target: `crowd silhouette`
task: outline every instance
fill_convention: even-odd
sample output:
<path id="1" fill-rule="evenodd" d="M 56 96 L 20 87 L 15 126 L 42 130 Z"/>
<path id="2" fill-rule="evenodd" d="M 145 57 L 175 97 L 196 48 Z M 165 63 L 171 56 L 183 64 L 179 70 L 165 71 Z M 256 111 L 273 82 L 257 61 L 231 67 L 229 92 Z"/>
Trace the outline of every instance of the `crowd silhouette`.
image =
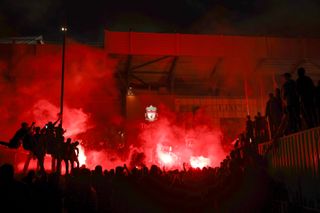
<path id="1" fill-rule="evenodd" d="M 247 140 L 258 143 L 266 142 L 271 139 L 276 139 L 284 135 L 295 133 L 299 131 L 312 128 L 320 125 L 320 80 L 316 86 L 315 86 L 312 79 L 306 75 L 305 69 L 301 67 L 297 71 L 297 75 L 298 77 L 296 81 L 293 80 L 290 73 L 282 74 L 283 84 L 281 89 L 277 88 L 275 89 L 274 93 L 269 93 L 269 98 L 266 104 L 265 116 L 263 117 L 259 111 L 254 120 L 253 122 L 250 116 L 247 116 L 245 135 Z"/>
<path id="2" fill-rule="evenodd" d="M 7 145 L 12 148 L 17 148 L 22 145 L 25 150 L 29 150 L 30 154 L 24 168 L 24 172 L 20 174 L 15 174 L 13 165 L 5 164 L 0 166 L 0 205 L 2 209 L 8 209 L 12 212 L 24 211 L 29 212 L 148 212 L 236 212 L 239 208 L 246 212 L 268 212 L 279 208 L 279 204 L 288 200 L 286 188 L 281 182 L 273 179 L 267 173 L 267 164 L 263 158 L 257 154 L 255 145 L 247 140 L 245 135 L 240 135 L 231 152 L 221 163 L 219 167 L 193 168 L 185 163 L 182 170 L 169 170 L 153 165 L 149 168 L 142 163 L 130 163 L 129 168 L 125 164 L 109 170 L 104 170 L 98 164 L 92 172 L 84 166 L 80 167 L 77 158 L 77 148 L 78 142 L 74 142 L 69 138 L 65 141 L 63 135 L 65 131 L 60 127 L 59 119 L 55 122 L 48 122 L 43 128 L 37 127 L 34 122 L 29 126 L 26 122 L 22 123 L 20 128 Z M 51 173 L 46 173 L 43 162 L 45 154 L 50 154 L 52 158 L 52 164 Z M 27 171 L 29 162 L 32 157 L 36 157 L 39 163 L 39 171 Z M 66 167 L 66 175 L 61 175 L 61 164 L 64 160 Z M 260 119 L 261 115 L 257 115 L 256 120 Z"/>
<path id="3" fill-rule="evenodd" d="M 69 174 L 70 170 L 76 167 L 79 168 L 80 164 L 78 159 L 79 149 L 76 147 L 79 145 L 79 141 L 72 142 L 71 138 L 65 139 L 64 135 L 65 131 L 62 127 L 61 122 L 57 125 L 61 118 L 54 122 L 48 122 L 43 128 L 36 126 L 34 121 L 30 126 L 27 122 L 22 122 L 20 129 L 18 129 L 12 138 L 9 143 L 1 142 L 1 144 L 10 147 L 8 148 L 18 149 L 22 145 L 24 150 L 26 150 L 30 152 L 26 161 L 23 170 L 25 174 L 28 169 L 31 158 L 36 158 L 38 163 L 39 171 L 45 174 L 44 161 L 46 154 L 52 155 L 51 156 L 52 161 L 51 166 L 51 171 L 61 174 L 61 163 L 65 162 L 66 174 Z"/>
<path id="4" fill-rule="evenodd" d="M 56 172 L 48 174 L 31 171 L 25 176 L 14 175 L 13 165 L 5 164 L 0 167 L 0 196 L 1 208 L 9 209 L 14 212 L 18 211 L 33 212 L 150 212 L 236 212 L 240 209 L 244 212 L 269 212 L 279 208 L 280 203 L 288 201 L 286 187 L 279 181 L 271 178 L 266 171 L 267 165 L 263 158 L 259 156 L 252 145 L 244 142 L 240 137 L 234 148 L 226 158 L 221 163 L 220 167 L 193 168 L 185 163 L 182 170 L 169 170 L 153 165 L 149 168 L 145 166 L 135 166 L 129 168 L 125 165 L 116 167 L 115 169 L 105 170 L 99 165 L 92 171 L 83 166 L 79 168 L 75 167 L 69 175 L 61 175 Z"/>
<path id="5" fill-rule="evenodd" d="M 234 148 L 221 163 L 219 167 L 192 168 L 189 164 L 184 164 L 182 170 L 169 170 L 153 165 L 149 168 L 142 163 L 119 166 L 114 169 L 104 170 L 99 164 L 92 171 L 84 166 L 80 167 L 78 159 L 79 151 L 77 147 L 80 143 L 64 137 L 65 130 L 61 126 L 60 118 L 54 122 L 48 122 L 43 128 L 23 122 L 20 128 L 9 142 L 0 144 L 17 149 L 22 143 L 23 149 L 31 151 L 24 168 L 24 173 L 16 174 L 12 165 L 6 164 L 0 165 L 0 197 L 1 209 L 8 209 L 12 212 L 101 212 L 116 212 L 120 213 L 137 212 L 278 212 L 282 204 L 289 202 L 288 192 L 284 183 L 271 177 L 267 171 L 267 161 L 257 153 L 257 144 L 275 138 L 319 125 L 320 115 L 320 81 L 316 87 L 312 81 L 305 73 L 304 68 L 298 68 L 298 74 L 299 78 L 295 81 L 291 79 L 291 74 L 287 73 L 283 74 L 284 82 L 282 88 L 270 93 L 266 106 L 265 117 L 258 112 L 253 121 L 249 115 L 246 121 L 246 131 L 240 134 L 234 144 Z M 44 166 L 44 159 L 46 154 L 52 155 L 52 164 L 51 173 L 46 173 Z M 38 171 L 31 170 L 26 174 L 29 162 L 32 157 L 37 158 L 39 167 Z M 286 208 L 290 212 L 299 212 L 299 208 L 293 205 Z M 65 163 L 66 171 L 65 176 L 61 174 L 61 162 Z"/>

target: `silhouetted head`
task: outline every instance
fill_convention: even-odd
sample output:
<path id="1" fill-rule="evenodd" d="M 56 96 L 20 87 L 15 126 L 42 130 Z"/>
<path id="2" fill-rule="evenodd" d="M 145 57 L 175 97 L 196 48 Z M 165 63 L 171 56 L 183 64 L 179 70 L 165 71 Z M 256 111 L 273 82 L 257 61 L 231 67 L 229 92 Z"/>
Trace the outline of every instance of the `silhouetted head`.
<path id="1" fill-rule="evenodd" d="M 261 117 L 261 112 L 258 112 L 257 115 L 259 117 Z"/>
<path id="2" fill-rule="evenodd" d="M 109 172 L 109 176 L 112 177 L 115 175 L 115 170 L 113 169 L 112 168 Z"/>
<path id="3" fill-rule="evenodd" d="M 101 175 L 102 177 L 103 173 L 103 170 L 101 165 L 97 165 L 95 168 L 94 173 L 97 175 Z"/>
<path id="4" fill-rule="evenodd" d="M 269 93 L 269 97 L 270 99 L 274 97 L 274 94 L 273 93 Z"/>
<path id="5" fill-rule="evenodd" d="M 28 128 L 28 123 L 26 122 L 22 122 L 21 124 L 21 128 Z"/>
<path id="6" fill-rule="evenodd" d="M 66 144 L 67 143 L 69 143 L 70 145 L 71 141 L 71 138 L 67 138 Z"/>
<path id="7" fill-rule="evenodd" d="M 299 77 L 303 77 L 305 74 L 305 69 L 302 67 L 300 67 L 297 72 Z"/>
<path id="8" fill-rule="evenodd" d="M 52 122 L 50 122 L 52 121 L 48 122 L 47 127 L 48 129 L 53 130 L 54 128 L 54 126 Z"/>
<path id="9" fill-rule="evenodd" d="M 156 165 L 152 165 L 150 171 L 150 175 L 155 176 L 159 175 L 158 174 L 158 167 Z"/>
<path id="10" fill-rule="evenodd" d="M 247 120 L 250 120 L 251 119 L 250 115 L 247 115 Z"/>
<path id="11" fill-rule="evenodd" d="M 131 173 L 133 177 L 137 177 L 139 173 L 139 171 L 135 166 L 131 171 Z"/>
<path id="12" fill-rule="evenodd" d="M 0 167 L 0 182 L 6 182 L 4 183 L 12 181 L 14 178 L 14 169 L 12 165 L 8 164 L 5 164 Z"/>
<path id="13" fill-rule="evenodd" d="M 36 133 L 40 133 L 41 128 L 40 127 L 36 127 L 35 130 Z"/>
<path id="14" fill-rule="evenodd" d="M 120 166 L 117 166 L 116 169 L 115 173 L 117 177 L 118 176 L 119 177 L 124 176 L 124 168 Z"/>
<path id="15" fill-rule="evenodd" d="M 275 91 L 275 96 L 279 97 L 281 92 L 279 88 L 276 88 Z"/>

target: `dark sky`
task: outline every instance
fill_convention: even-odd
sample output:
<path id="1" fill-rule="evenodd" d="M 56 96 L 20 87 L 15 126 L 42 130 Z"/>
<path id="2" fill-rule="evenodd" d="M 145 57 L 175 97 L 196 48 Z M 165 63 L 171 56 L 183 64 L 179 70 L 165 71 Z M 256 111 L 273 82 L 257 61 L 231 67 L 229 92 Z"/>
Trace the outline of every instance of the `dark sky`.
<path id="1" fill-rule="evenodd" d="M 112 1 L 108 0 L 100 1 L 94 0 L 0 0 L 0 36 L 22 36 L 43 35 L 46 40 L 60 40 L 59 28 L 66 20 L 71 37 L 81 41 L 102 42 L 104 28 L 116 31 L 127 31 L 131 27 L 134 31 L 155 32 L 170 32 L 191 33 L 224 34 L 258 35 L 301 36 L 320 37 L 320 1 L 316 0 L 116 0 Z"/>

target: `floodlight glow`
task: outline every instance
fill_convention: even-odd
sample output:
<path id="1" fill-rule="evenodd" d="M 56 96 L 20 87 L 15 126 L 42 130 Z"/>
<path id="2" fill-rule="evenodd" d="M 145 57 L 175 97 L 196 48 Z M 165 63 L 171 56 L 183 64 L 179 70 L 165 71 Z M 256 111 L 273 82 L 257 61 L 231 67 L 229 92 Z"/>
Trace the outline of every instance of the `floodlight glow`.
<path id="1" fill-rule="evenodd" d="M 127 96 L 133 96 L 134 95 L 133 90 L 132 86 L 131 88 L 130 86 L 127 91 Z"/>

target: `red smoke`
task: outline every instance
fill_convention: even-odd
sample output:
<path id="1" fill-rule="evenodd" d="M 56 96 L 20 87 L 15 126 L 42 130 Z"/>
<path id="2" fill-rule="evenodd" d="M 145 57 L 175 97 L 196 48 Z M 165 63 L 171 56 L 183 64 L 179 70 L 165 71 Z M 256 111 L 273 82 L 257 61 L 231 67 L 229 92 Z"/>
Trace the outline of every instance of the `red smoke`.
<path id="1" fill-rule="evenodd" d="M 80 158 L 91 168 L 98 164 L 105 168 L 109 168 L 126 163 L 131 166 L 144 164 L 148 165 L 155 164 L 169 168 L 181 168 L 184 162 L 194 167 L 217 166 L 225 156 L 225 152 L 222 148 L 221 143 L 222 136 L 220 131 L 210 125 L 210 119 L 204 114 L 199 113 L 185 119 L 192 122 L 192 126 L 185 126 L 181 120 L 172 111 L 165 109 L 159 112 L 159 119 L 155 122 L 142 125 L 140 121 L 145 117 L 142 113 L 141 119 L 126 125 L 126 129 L 137 129 L 138 134 L 135 140 L 126 142 L 127 136 L 124 130 L 124 120 L 120 114 L 121 104 L 115 77 L 117 61 L 108 57 L 104 49 L 89 47 L 68 40 L 66 51 L 65 90 L 64 127 L 67 131 L 65 136 L 81 141 L 85 154 Z M 39 46 L 36 48 L 30 45 L 26 46 L 12 46 L 13 52 L 9 60 L 5 57 L 0 57 L 0 76 L 2 83 L 0 87 L 0 98 L 1 102 L 0 109 L 0 140 L 9 140 L 20 125 L 23 120 L 29 122 L 36 121 L 36 126 L 42 126 L 49 121 L 55 121 L 59 112 L 61 65 L 61 50 L 58 46 L 50 45 Z"/>
<path id="2" fill-rule="evenodd" d="M 0 78 L 2 82 L 0 89 L 0 98 L 1 102 L 0 109 L 1 115 L 0 134 L 0 140 L 8 140 L 13 134 L 23 120 L 29 122 L 36 121 L 39 126 L 43 125 L 49 120 L 56 120 L 59 111 L 60 97 L 61 59 L 61 50 L 59 46 L 51 45 L 41 45 L 36 48 L 31 45 L 14 45 L 11 57 L 8 60 L 4 57 L 0 57 Z M 64 126 L 67 130 L 67 136 L 74 136 L 92 129 L 91 131 L 95 133 L 96 140 L 105 140 L 108 126 L 114 124 L 119 125 L 120 110 L 118 92 L 114 77 L 114 72 L 117 61 L 109 58 L 103 49 L 91 47 L 68 41 L 66 51 L 65 90 L 65 101 Z M 87 146 L 94 146 L 95 142 L 87 141 Z"/>
<path id="3" fill-rule="evenodd" d="M 146 124 L 139 135 L 142 142 L 142 148 L 146 156 L 146 165 L 155 164 L 169 168 L 177 168 L 181 169 L 184 163 L 188 164 L 193 167 L 218 166 L 225 157 L 226 153 L 221 144 L 222 138 L 221 132 L 217 129 L 210 125 L 210 121 L 205 118 L 195 116 L 192 127 L 188 128 L 183 125 L 183 122 L 178 120 L 178 117 L 170 117 L 162 116 L 160 111 L 159 116 L 159 120 L 155 121 L 156 122 Z"/>
<path id="4" fill-rule="evenodd" d="M 219 166 L 221 161 L 226 157 L 227 151 L 223 149 L 221 142 L 223 137 L 219 130 L 210 125 L 210 119 L 206 119 L 196 114 L 193 118 L 193 128 L 186 128 L 183 124 L 183 122 L 178 120 L 178 116 L 167 116 L 168 114 L 175 115 L 171 112 L 167 111 L 159 111 L 159 119 L 153 122 L 136 122 L 129 128 L 138 128 L 138 138 L 134 141 L 130 141 L 131 144 L 129 157 L 122 159 L 116 152 L 98 151 L 86 151 L 87 160 L 86 165 L 91 168 L 98 164 L 109 169 L 125 163 L 131 167 L 143 165 L 151 166 L 153 164 L 170 169 L 182 169 L 184 164 L 186 164 L 194 168 L 212 167 Z"/>

